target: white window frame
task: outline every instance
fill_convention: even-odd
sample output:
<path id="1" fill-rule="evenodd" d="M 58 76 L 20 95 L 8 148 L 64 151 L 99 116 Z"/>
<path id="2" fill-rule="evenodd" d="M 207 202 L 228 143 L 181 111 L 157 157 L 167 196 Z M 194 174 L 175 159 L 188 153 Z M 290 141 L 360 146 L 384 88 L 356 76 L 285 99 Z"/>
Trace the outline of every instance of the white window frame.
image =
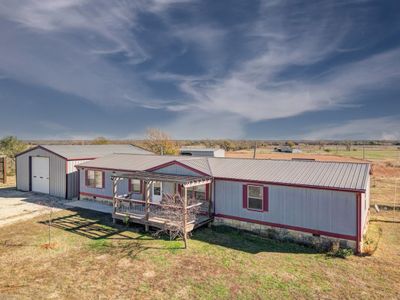
<path id="1" fill-rule="evenodd" d="M 137 179 L 131 179 L 130 182 L 130 189 L 132 193 L 139 194 L 141 193 L 141 189 L 142 185 L 141 180 Z M 135 184 L 139 186 L 139 190 L 137 192 L 134 187 L 135 187 Z M 135 183 L 136 180 L 139 183 Z"/>
<path id="2" fill-rule="evenodd" d="M 264 211 L 264 187 L 259 185 L 247 185 L 247 209 L 257 211 Z M 262 189 L 261 190 L 261 198 L 254 197 L 250 197 L 250 187 L 254 187 Z M 250 205 L 250 198 L 255 199 L 259 199 L 261 202 L 261 209 L 255 208 L 251 208 Z"/>
<path id="3" fill-rule="evenodd" d="M 106 184 L 103 181 L 104 177 L 103 172 L 104 174 L 104 171 L 96 170 L 87 170 L 87 174 L 88 178 L 86 179 L 87 185 L 87 187 L 99 189 L 103 189 L 103 186 Z M 96 172 L 102 174 L 100 175 L 101 181 L 100 180 L 101 184 L 100 186 L 97 185 L 96 180 Z M 93 184 L 90 184 L 89 177 L 89 173 L 92 172 L 93 172 L 93 176 L 94 176 L 93 180 Z"/>

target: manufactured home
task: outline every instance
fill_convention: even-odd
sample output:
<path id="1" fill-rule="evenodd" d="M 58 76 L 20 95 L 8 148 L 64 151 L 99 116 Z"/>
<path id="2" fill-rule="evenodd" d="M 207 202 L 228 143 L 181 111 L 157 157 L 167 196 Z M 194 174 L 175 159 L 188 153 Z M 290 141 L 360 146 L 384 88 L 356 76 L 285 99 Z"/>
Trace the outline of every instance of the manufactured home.
<path id="1" fill-rule="evenodd" d="M 39 145 L 16 155 L 16 185 L 18 190 L 39 192 L 63 198 L 70 199 L 79 195 L 79 180 L 76 165 L 106 155 L 114 153 L 149 154 L 152 152 L 130 145 Z"/>
<path id="2" fill-rule="evenodd" d="M 159 214 L 163 205 L 163 200 L 177 195 L 183 198 L 187 209 L 200 205 L 201 209 L 198 219 L 188 220 L 188 231 L 212 221 L 217 225 L 222 224 L 282 239 L 288 239 L 308 244 L 316 244 L 326 247 L 334 241 L 344 247 L 350 247 L 360 252 L 364 232 L 367 226 L 369 198 L 370 165 L 366 163 L 243 159 L 204 157 L 113 154 L 78 165 L 80 182 L 80 200 L 93 201 L 112 206 L 112 215 L 114 219 L 128 219 L 134 222 L 157 227 L 163 222 Z"/>

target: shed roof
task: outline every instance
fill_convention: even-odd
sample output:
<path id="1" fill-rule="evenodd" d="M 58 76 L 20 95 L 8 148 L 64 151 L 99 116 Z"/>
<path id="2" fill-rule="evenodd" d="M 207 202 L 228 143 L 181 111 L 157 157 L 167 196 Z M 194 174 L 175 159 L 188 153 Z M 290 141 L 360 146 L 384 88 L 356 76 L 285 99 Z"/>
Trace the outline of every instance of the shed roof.
<path id="1" fill-rule="evenodd" d="M 260 159 L 245 159 L 229 158 L 170 156 L 144 155 L 114 154 L 78 165 L 83 167 L 127 171 L 136 171 L 153 170 L 156 168 L 176 162 L 189 168 L 197 170 L 202 174 L 210 175 L 215 178 L 222 179 L 263 182 L 275 184 L 301 186 L 343 190 L 360 191 L 366 190 L 370 165 L 366 163 L 334 162 L 308 161 L 284 160 Z"/>
<path id="2" fill-rule="evenodd" d="M 108 144 L 104 145 L 41 145 L 27 150 L 17 155 L 17 156 L 30 151 L 37 148 L 41 148 L 49 151 L 66 159 L 72 160 L 73 159 L 91 159 L 96 158 L 115 153 L 145 154 L 152 154 L 151 152 L 135 146 L 127 144 Z"/>

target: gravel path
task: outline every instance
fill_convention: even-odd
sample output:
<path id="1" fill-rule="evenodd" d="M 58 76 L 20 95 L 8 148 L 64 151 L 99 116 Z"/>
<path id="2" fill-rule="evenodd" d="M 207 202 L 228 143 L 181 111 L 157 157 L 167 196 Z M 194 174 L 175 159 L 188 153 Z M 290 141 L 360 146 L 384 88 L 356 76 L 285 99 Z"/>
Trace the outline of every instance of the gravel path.
<path id="1" fill-rule="evenodd" d="M 15 188 L 0 188 L 0 227 L 38 216 L 45 213 L 48 213 L 51 207 L 55 212 L 65 208 L 65 204 L 68 200 L 63 199 L 47 195 L 28 192 L 23 192 L 15 190 Z"/>

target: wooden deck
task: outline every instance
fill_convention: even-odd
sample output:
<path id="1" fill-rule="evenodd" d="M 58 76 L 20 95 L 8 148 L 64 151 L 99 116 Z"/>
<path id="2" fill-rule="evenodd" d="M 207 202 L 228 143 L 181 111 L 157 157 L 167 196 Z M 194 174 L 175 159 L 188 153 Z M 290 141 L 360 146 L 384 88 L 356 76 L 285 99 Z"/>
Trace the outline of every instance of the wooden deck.
<path id="1" fill-rule="evenodd" d="M 130 222 L 138 224 L 147 225 L 157 228 L 162 228 L 171 221 L 167 219 L 158 217 L 151 217 L 147 220 L 145 214 L 140 214 L 121 212 L 113 212 L 113 218 L 116 219 L 121 220 L 125 222 L 127 217 Z M 186 227 L 186 231 L 189 232 L 197 228 L 205 225 L 213 221 L 213 218 L 211 217 L 200 215 L 196 220 L 188 223 Z"/>

